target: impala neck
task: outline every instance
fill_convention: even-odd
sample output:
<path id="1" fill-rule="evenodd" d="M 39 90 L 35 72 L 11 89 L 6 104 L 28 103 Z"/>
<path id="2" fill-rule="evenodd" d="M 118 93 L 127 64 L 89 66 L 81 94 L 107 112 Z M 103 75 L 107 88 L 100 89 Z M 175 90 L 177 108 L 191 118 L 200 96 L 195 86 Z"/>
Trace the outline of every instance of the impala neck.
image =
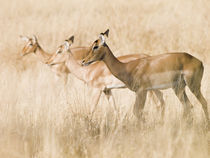
<path id="1" fill-rule="evenodd" d="M 74 47 L 76 48 L 72 48 L 71 51 L 73 55 L 75 60 L 81 60 L 85 58 L 88 54 L 90 50 L 90 48 L 88 47 Z"/>
<path id="2" fill-rule="evenodd" d="M 126 70 L 126 64 L 119 61 L 113 54 L 110 49 L 106 44 L 105 46 L 105 55 L 103 59 L 102 60 L 104 61 L 108 68 L 114 76 L 121 80 L 123 82 L 127 84 L 129 82 L 127 76 L 128 76 L 128 72 Z"/>
<path id="3" fill-rule="evenodd" d="M 44 63 L 46 63 L 49 59 L 51 56 L 52 55 L 48 53 L 43 50 L 40 45 L 38 45 L 36 51 L 35 49 L 35 53 L 40 60 Z"/>
<path id="4" fill-rule="evenodd" d="M 69 56 L 65 59 L 67 59 L 65 63 L 70 72 L 73 74 L 79 79 L 85 82 L 86 82 L 86 77 L 85 79 L 86 73 L 87 71 L 85 70 L 88 70 L 83 67 L 78 63 L 77 62 L 74 58 L 74 56 L 70 53 L 66 54 Z"/>

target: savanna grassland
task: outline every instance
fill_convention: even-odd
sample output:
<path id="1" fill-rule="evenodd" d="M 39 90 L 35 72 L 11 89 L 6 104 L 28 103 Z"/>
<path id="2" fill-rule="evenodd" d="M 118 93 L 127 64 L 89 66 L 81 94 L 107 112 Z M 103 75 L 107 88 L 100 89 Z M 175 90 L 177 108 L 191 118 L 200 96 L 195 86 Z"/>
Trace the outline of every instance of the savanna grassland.
<path id="1" fill-rule="evenodd" d="M 0 0 L 0 158 L 106 158 L 207 158 L 210 154 L 210 134 L 206 129 L 205 118 L 200 104 L 187 88 L 187 93 L 193 105 L 193 124 L 187 127 L 181 120 L 183 108 L 171 89 L 163 91 L 166 104 L 164 123 L 160 125 L 160 118 L 159 103 L 156 97 L 148 94 L 144 112 L 147 121 L 140 126 L 132 112 L 132 106 L 135 100 L 135 94 L 128 89 L 118 90 L 113 90 L 118 110 L 117 115 L 103 94 L 92 120 L 90 114 L 94 98 L 94 89 L 88 86 L 71 75 L 69 75 L 66 91 L 62 80 L 53 73 L 48 66 L 41 63 L 34 54 L 22 57 L 20 53 L 25 43 L 18 35 L 32 36 L 33 34 L 37 36 L 40 44 L 45 51 L 53 53 L 60 44 L 71 35 L 75 35 L 75 41 L 72 47 L 81 46 L 90 46 L 100 33 L 109 28 L 110 34 L 107 43 L 116 56 L 134 53 L 144 53 L 152 55 L 175 51 L 188 52 L 202 61 L 205 69 L 202 84 L 202 92 L 207 100 L 210 110 L 210 5 L 210 0 L 132 0 L 128 1 L 114 0 L 25 0 L 18 1 L 11 0 Z"/>

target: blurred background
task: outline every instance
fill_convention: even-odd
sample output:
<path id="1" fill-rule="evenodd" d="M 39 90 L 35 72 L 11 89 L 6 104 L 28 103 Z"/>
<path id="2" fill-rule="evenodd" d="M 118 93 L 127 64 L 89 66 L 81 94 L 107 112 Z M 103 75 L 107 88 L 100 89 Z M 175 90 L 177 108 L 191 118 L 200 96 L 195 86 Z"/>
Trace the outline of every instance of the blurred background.
<path id="1" fill-rule="evenodd" d="M 134 93 L 127 89 L 113 91 L 119 112 L 117 117 L 113 110 L 103 95 L 93 119 L 88 118 L 94 97 L 93 88 L 89 87 L 70 74 L 66 91 L 62 80 L 57 77 L 48 66 L 40 62 L 34 54 L 23 57 L 19 56 L 25 42 L 20 39 L 19 35 L 29 36 L 36 35 L 42 48 L 52 54 L 64 40 L 72 35 L 76 36 L 72 47 L 89 46 L 95 41 L 99 34 L 109 28 L 110 32 L 107 44 L 116 56 L 135 53 L 142 53 L 153 55 L 174 51 L 187 52 L 203 61 L 205 70 L 202 82 L 202 92 L 210 106 L 210 86 L 209 82 L 210 72 L 210 2 L 206 0 L 132 0 L 128 1 L 120 0 L 39 0 L 23 0 L 19 1 L 11 0 L 6 1 L 0 0 L 0 110 L 0 157 L 9 158 L 26 158 L 30 157 L 37 158 L 58 158 L 62 157 L 77 158 L 83 157 L 118 158 L 140 158 L 164 158 L 189 158 L 208 157 L 210 153 L 210 134 L 206 131 L 204 115 L 200 104 L 187 88 L 187 93 L 194 107 L 193 112 L 194 122 L 192 127 L 186 128 L 180 120 L 182 113 L 182 106 L 172 90 L 163 90 L 166 106 L 164 124 L 159 124 L 160 119 L 159 104 L 156 97 L 148 94 L 145 108 L 146 122 L 141 128 L 132 113 L 132 108 L 135 97 Z"/>

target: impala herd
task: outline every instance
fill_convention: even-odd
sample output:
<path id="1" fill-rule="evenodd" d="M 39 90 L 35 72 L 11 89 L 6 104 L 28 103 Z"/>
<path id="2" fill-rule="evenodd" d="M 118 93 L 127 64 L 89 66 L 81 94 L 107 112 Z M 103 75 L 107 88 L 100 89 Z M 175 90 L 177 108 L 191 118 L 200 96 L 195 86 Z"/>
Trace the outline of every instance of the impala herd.
<path id="1" fill-rule="evenodd" d="M 207 102 L 203 96 L 200 89 L 204 68 L 202 62 L 198 59 L 187 53 L 183 52 L 179 52 L 167 53 L 154 56 L 150 56 L 145 54 L 133 54 L 117 57 L 115 57 L 106 42 L 107 37 L 108 39 L 109 29 L 103 33 L 100 34 L 98 39 L 94 41 L 90 47 L 82 47 L 70 48 L 70 47 L 74 41 L 74 36 L 72 36 L 61 45 L 60 45 L 55 53 L 49 53 L 45 52 L 38 42 L 37 38 L 34 35 L 32 38 L 20 36 L 27 43 L 22 50 L 21 55 L 24 56 L 33 52 L 38 57 L 40 61 L 49 66 L 58 76 L 63 76 L 66 85 L 68 74 L 72 73 L 75 77 L 84 82 L 89 86 L 97 89 L 97 94 L 95 97 L 95 102 L 92 110 L 92 114 L 94 113 L 102 93 L 104 93 L 109 102 L 112 98 L 114 109 L 117 109 L 111 89 L 127 88 L 136 93 L 136 100 L 133 109 L 133 113 L 139 120 L 143 120 L 143 111 L 147 95 L 149 91 L 155 94 L 159 100 L 161 107 L 161 117 L 163 120 L 165 108 L 165 104 L 161 90 L 165 89 L 172 88 L 178 98 L 184 107 L 183 118 L 188 118 L 191 114 L 191 110 L 193 107 L 185 92 L 185 87 L 187 86 L 201 104 L 208 124 L 210 123 L 208 111 Z"/>

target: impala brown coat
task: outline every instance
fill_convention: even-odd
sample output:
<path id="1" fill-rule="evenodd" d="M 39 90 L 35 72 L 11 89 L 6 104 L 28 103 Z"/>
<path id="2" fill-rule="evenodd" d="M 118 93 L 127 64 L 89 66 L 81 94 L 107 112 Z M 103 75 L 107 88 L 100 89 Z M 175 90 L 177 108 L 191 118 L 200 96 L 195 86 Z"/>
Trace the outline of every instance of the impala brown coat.
<path id="1" fill-rule="evenodd" d="M 121 81 L 112 75 L 112 74 L 103 62 L 98 62 L 93 64 L 86 67 L 81 66 L 75 59 L 74 55 L 69 48 L 69 45 L 74 42 L 70 40 L 66 40 L 65 44 L 61 45 L 56 52 L 57 55 L 53 58 L 47 62 L 51 65 L 61 64 L 65 63 L 66 66 L 69 70 L 71 72 L 79 79 L 83 81 L 89 85 L 90 86 L 98 89 L 98 94 L 96 98 L 95 108 L 97 105 L 102 92 L 104 92 L 108 99 L 111 96 L 114 102 L 114 99 L 112 95 L 111 89 L 122 88 L 126 88 L 125 84 Z M 117 58 L 122 62 L 127 62 L 141 58 L 148 57 L 148 55 L 144 54 L 129 54 L 131 55 L 127 55 L 119 57 Z M 163 99 L 162 92 L 158 91 L 154 91 L 154 92 L 158 98 L 160 100 L 162 109 L 164 109 L 164 103 Z M 93 112 L 96 109 L 94 108 Z"/>
<path id="2" fill-rule="evenodd" d="M 21 56 L 25 56 L 29 54 L 34 53 L 42 63 L 46 64 L 49 60 L 53 59 L 56 54 L 57 53 L 49 53 L 43 50 L 43 49 L 40 45 L 38 41 L 36 36 L 34 36 L 31 38 L 25 36 L 21 36 L 22 39 L 26 41 L 26 43 L 21 52 Z M 68 75 L 70 72 L 68 68 L 64 64 L 60 63 L 62 64 L 51 66 L 50 65 L 51 70 L 55 72 L 56 74 L 57 75 L 61 77 L 62 76 L 64 80 L 65 84 L 67 83 Z M 74 47 L 76 48 L 72 48 L 72 52 L 74 55 L 76 60 L 80 61 L 81 60 L 86 56 L 89 51 L 89 47 Z"/>
<path id="3" fill-rule="evenodd" d="M 103 32 L 99 37 L 93 44 L 88 56 L 83 60 L 82 65 L 88 65 L 96 61 L 103 61 L 107 66 L 113 75 L 125 83 L 126 86 L 133 91 L 136 92 L 136 101 L 134 107 L 134 113 L 138 118 L 142 118 L 142 111 L 144 107 L 147 92 L 150 90 L 163 89 L 172 88 L 179 99 L 184 106 L 184 116 L 190 115 L 190 109 L 192 106 L 185 92 L 185 86 L 188 86 L 191 91 L 195 95 L 202 105 L 207 120 L 209 123 L 209 118 L 207 106 L 207 103 L 200 90 L 201 85 L 201 81 L 203 74 L 204 68 L 202 62 L 188 53 L 168 53 L 136 60 L 125 63 L 120 62 L 113 54 L 108 46 L 105 42 L 105 38 Z"/>

